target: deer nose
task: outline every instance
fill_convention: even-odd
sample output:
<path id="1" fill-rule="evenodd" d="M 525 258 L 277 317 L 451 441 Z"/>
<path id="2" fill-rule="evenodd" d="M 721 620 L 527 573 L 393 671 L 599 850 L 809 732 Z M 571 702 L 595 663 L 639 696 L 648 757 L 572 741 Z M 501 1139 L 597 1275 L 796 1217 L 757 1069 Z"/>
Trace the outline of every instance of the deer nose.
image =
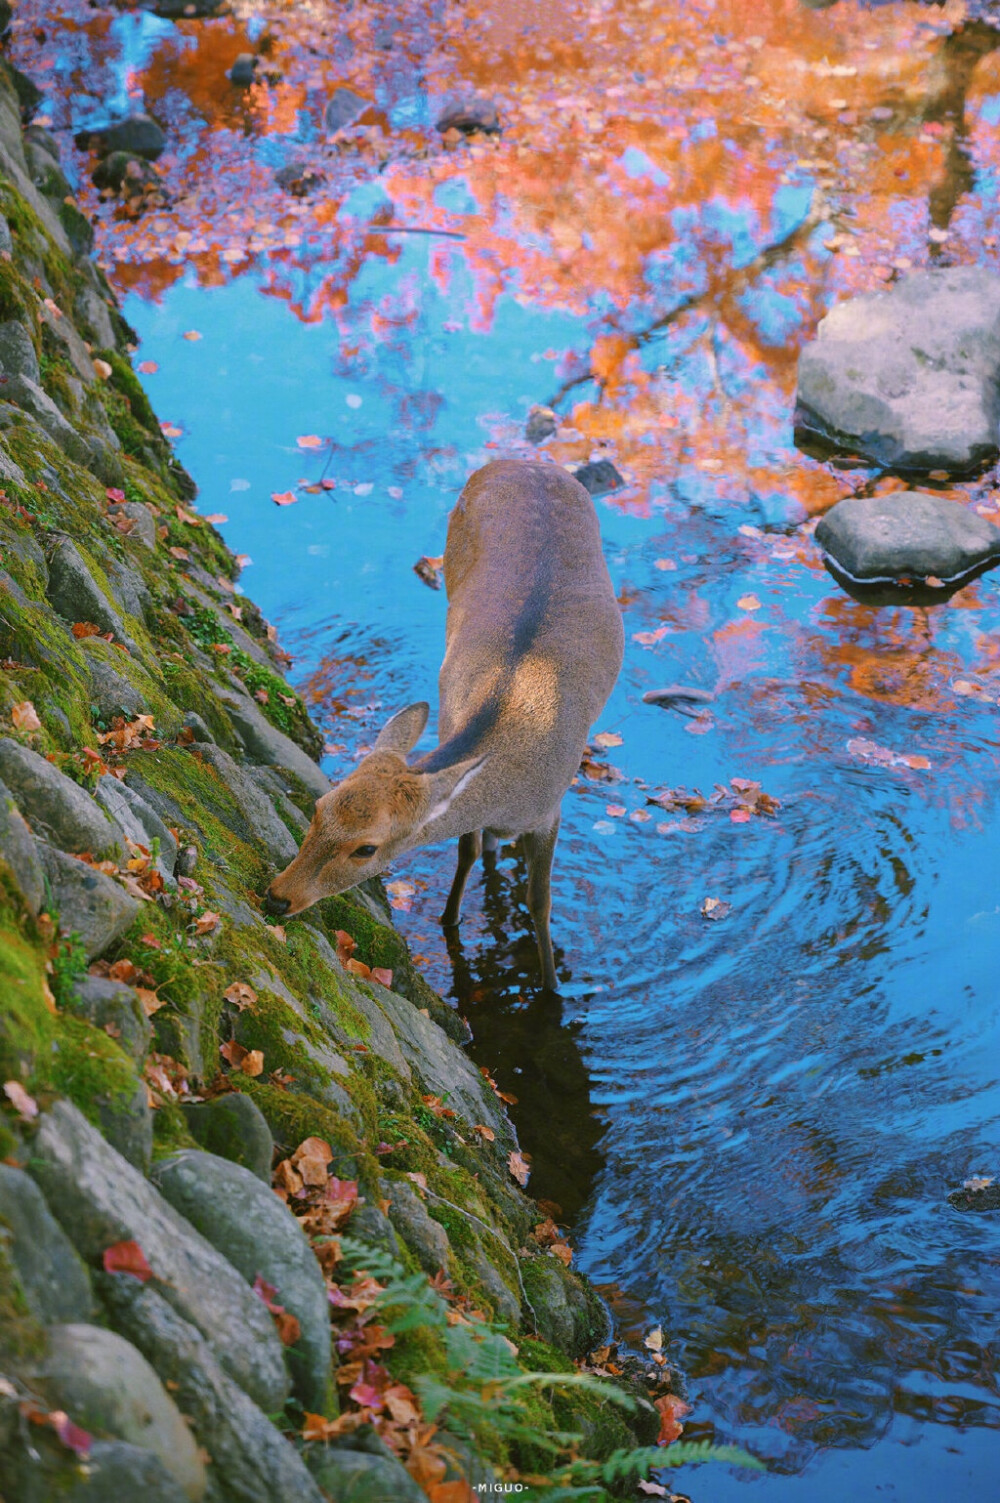
<path id="1" fill-rule="evenodd" d="M 269 889 L 264 898 L 263 903 L 264 911 L 268 914 L 274 916 L 280 916 L 286 914 L 290 906 L 290 900 L 275 897 Z"/>

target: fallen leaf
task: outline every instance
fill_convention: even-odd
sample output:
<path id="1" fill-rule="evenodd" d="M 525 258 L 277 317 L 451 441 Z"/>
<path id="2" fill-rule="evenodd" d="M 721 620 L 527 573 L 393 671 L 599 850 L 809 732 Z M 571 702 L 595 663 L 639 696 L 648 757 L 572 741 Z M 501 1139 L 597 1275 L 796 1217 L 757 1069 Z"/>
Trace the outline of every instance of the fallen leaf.
<path id="1" fill-rule="evenodd" d="M 253 988 L 244 982 L 233 982 L 223 993 L 224 998 L 241 1012 L 249 1008 L 253 1008 L 257 1001 L 257 995 Z"/>
<path id="2" fill-rule="evenodd" d="M 732 910 L 732 905 L 722 900 L 712 897 L 706 897 L 701 902 L 699 911 L 706 920 L 719 921 L 725 919 Z"/>
<path id="3" fill-rule="evenodd" d="M 206 910 L 195 919 L 194 927 L 195 933 L 200 936 L 214 932 L 221 924 L 221 914 L 210 910 Z"/>
<path id="4" fill-rule="evenodd" d="M 136 987 L 136 993 L 147 1017 L 152 1015 L 165 1005 L 165 1000 L 159 997 L 156 991 L 148 988 Z"/>
<path id="5" fill-rule="evenodd" d="M 203 336 L 198 330 L 190 330 L 183 333 L 182 337 L 187 341 L 192 342 L 196 342 L 201 340 Z"/>
<path id="6" fill-rule="evenodd" d="M 668 1445 L 679 1438 L 683 1431 L 682 1418 L 690 1412 L 690 1406 L 677 1396 L 669 1394 L 654 1401 L 654 1406 L 660 1414 L 660 1431 L 656 1441 L 656 1445 Z"/>
<path id="7" fill-rule="evenodd" d="M 508 1160 L 509 1171 L 522 1188 L 526 1187 L 530 1176 L 530 1166 L 525 1157 L 518 1150 L 511 1150 Z"/>
<path id="8" fill-rule="evenodd" d="M 264 1065 L 264 1057 L 261 1050 L 251 1050 L 246 1053 L 240 1067 L 243 1073 L 251 1077 L 257 1077 L 263 1073 Z"/>
<path id="9" fill-rule="evenodd" d="M 750 593 L 742 596 L 737 600 L 737 608 L 747 611 L 755 611 L 761 609 L 761 603 L 759 599 L 755 594 Z"/>
<path id="10" fill-rule="evenodd" d="M 393 977 L 393 970 L 380 967 L 373 967 L 371 970 L 371 979 L 377 982 L 388 989 L 391 988 Z"/>
<path id="11" fill-rule="evenodd" d="M 623 739 L 621 735 L 611 732 L 601 732 L 593 737 L 592 744 L 596 747 L 603 750 L 623 745 Z"/>
<path id="12" fill-rule="evenodd" d="M 298 497 L 291 491 L 287 491 L 282 493 L 271 493 L 271 498 L 274 503 L 281 507 L 288 506 L 297 502 Z"/>
<path id="13" fill-rule="evenodd" d="M 157 361 L 147 360 L 138 364 L 136 368 L 141 374 L 151 374 L 156 373 L 159 369 Z"/>
<path id="14" fill-rule="evenodd" d="M 190 561 L 190 553 L 186 550 L 177 546 L 171 546 L 168 550 L 171 556 L 181 561 Z"/>
<path id="15" fill-rule="evenodd" d="M 16 729 L 30 733 L 35 732 L 41 729 L 41 724 L 32 701 L 22 701 L 14 704 L 11 709 L 11 720 Z"/>
<path id="16" fill-rule="evenodd" d="M 220 513 L 213 513 L 205 516 L 204 521 L 209 524 L 220 525 L 228 522 L 228 515 Z"/>
<path id="17" fill-rule="evenodd" d="M 142 1250 L 135 1240 L 124 1240 L 110 1246 L 103 1252 L 103 1265 L 105 1272 L 126 1274 L 144 1283 L 154 1276 Z"/>
<path id="18" fill-rule="evenodd" d="M 665 625 L 653 631 L 642 631 L 633 634 L 633 640 L 640 645 L 645 646 L 650 646 L 654 645 L 663 639 L 670 631 L 670 627 Z"/>
<path id="19" fill-rule="evenodd" d="M 102 380 L 107 381 L 111 376 L 113 372 L 112 367 L 107 361 L 99 358 L 93 358 L 92 363 L 94 373 Z"/>
<path id="20" fill-rule="evenodd" d="M 474 1124 L 472 1130 L 486 1141 L 491 1142 L 495 1141 L 495 1133 L 493 1129 L 483 1124 Z"/>
<path id="21" fill-rule="evenodd" d="M 663 1345 L 663 1334 L 662 1327 L 658 1326 L 650 1331 L 646 1336 L 643 1343 L 645 1347 L 652 1351 L 662 1351 Z"/>
<path id="22" fill-rule="evenodd" d="M 317 435 L 311 434 L 309 435 L 299 436 L 296 441 L 298 447 L 305 450 L 314 450 L 323 447 L 324 440 Z"/>
<path id="23" fill-rule="evenodd" d="M 25 1122 L 29 1122 L 37 1118 L 39 1111 L 37 1103 L 17 1080 L 9 1080 L 4 1083 L 3 1089 L 4 1093 L 16 1110 L 20 1119 Z"/>

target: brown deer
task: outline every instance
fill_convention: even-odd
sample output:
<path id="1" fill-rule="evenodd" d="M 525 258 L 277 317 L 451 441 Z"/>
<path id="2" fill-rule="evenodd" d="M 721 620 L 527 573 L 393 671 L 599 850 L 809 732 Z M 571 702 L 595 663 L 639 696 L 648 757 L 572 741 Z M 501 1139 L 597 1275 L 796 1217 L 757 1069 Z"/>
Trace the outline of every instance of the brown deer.
<path id="1" fill-rule="evenodd" d="M 473 473 L 450 516 L 444 564 L 448 603 L 445 655 L 439 678 L 439 745 L 411 762 L 406 761 L 429 719 L 427 702 L 412 703 L 385 723 L 373 750 L 350 775 L 319 800 L 299 853 L 269 887 L 264 908 L 273 915 L 294 914 L 385 869 L 397 856 L 419 847 L 459 836 L 457 869 L 442 919 L 445 926 L 457 926 L 466 879 L 481 851 L 495 852 L 499 839 L 519 837 L 528 867 L 528 904 L 537 935 L 544 986 L 557 988 L 549 926 L 551 865 L 559 827 L 561 801 L 579 766 L 590 728 L 607 701 L 623 661 L 623 623 L 604 558 L 595 507 L 587 490 L 564 469 L 549 463 L 501 459 Z"/>

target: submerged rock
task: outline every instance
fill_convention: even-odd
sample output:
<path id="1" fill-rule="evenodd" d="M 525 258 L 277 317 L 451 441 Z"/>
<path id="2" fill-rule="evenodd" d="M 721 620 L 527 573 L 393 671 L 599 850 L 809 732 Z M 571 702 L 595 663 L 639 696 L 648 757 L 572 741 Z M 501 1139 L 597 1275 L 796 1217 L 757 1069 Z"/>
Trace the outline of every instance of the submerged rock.
<path id="1" fill-rule="evenodd" d="M 347 88 L 338 88 L 327 102 L 324 112 L 324 125 L 327 132 L 333 134 L 355 123 L 369 107 L 369 101 Z"/>
<path id="2" fill-rule="evenodd" d="M 557 432 L 559 424 L 558 416 L 552 409 L 542 406 L 533 406 L 529 412 L 525 427 L 525 436 L 529 442 L 537 445 Z"/>
<path id="3" fill-rule="evenodd" d="M 941 469 L 957 473 L 971 472 L 997 455 L 1000 418 L 1000 277 L 974 267 L 959 267 L 908 275 L 890 290 L 852 298 L 836 305 L 820 323 L 815 341 L 800 356 L 795 423 L 797 440 L 804 443 L 817 439 L 859 455 L 872 463 L 918 473 Z"/>
<path id="4" fill-rule="evenodd" d="M 253 84 L 258 61 L 257 55 L 251 53 L 241 53 L 237 57 L 229 71 L 228 76 L 231 83 L 238 87 L 246 88 Z"/>
<path id="5" fill-rule="evenodd" d="M 859 582 L 936 578 L 949 583 L 1000 557 L 1000 530 L 977 513 L 948 498 L 920 491 L 903 491 L 882 496 L 849 498 L 837 504 L 823 517 L 814 534 L 817 542 L 848 577 Z"/>
<path id="6" fill-rule="evenodd" d="M 588 491 L 591 495 L 596 496 L 621 488 L 625 483 L 623 478 L 613 463 L 605 459 L 586 463 L 574 472 L 574 476 Z"/>
<path id="7" fill-rule="evenodd" d="M 105 154 L 126 153 L 149 160 L 156 159 L 163 151 L 166 145 L 166 136 L 159 124 L 150 116 L 142 113 L 129 117 L 97 131 L 85 133 L 81 144 L 98 146 Z"/>
<path id="8" fill-rule="evenodd" d="M 436 123 L 436 129 L 443 134 L 453 129 L 465 134 L 481 133 L 500 134 L 501 128 L 497 108 L 493 101 L 479 95 L 469 94 L 455 98 L 447 102 Z"/>

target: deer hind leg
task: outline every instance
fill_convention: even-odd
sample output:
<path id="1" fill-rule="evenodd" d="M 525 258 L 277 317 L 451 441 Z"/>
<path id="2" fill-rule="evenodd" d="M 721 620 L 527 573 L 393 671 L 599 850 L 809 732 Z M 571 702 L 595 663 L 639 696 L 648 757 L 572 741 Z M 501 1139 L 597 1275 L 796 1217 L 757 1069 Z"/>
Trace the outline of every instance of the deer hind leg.
<path id="1" fill-rule="evenodd" d="M 544 987 L 553 991 L 558 990 L 550 931 L 551 894 L 550 889 L 551 868 L 559 829 L 560 821 L 558 811 L 550 827 L 527 832 L 521 839 L 528 867 L 527 903 L 535 928 Z"/>
<path id="2" fill-rule="evenodd" d="M 447 927 L 456 926 L 460 920 L 462 898 L 468 876 L 480 854 L 482 841 L 481 832 L 477 830 L 461 836 L 458 842 L 458 858 L 456 871 L 441 922 Z"/>
<path id="3" fill-rule="evenodd" d="M 485 872 L 490 873 L 495 872 L 497 855 L 500 842 L 497 834 L 489 830 L 483 830 L 482 835 L 482 859 Z"/>

